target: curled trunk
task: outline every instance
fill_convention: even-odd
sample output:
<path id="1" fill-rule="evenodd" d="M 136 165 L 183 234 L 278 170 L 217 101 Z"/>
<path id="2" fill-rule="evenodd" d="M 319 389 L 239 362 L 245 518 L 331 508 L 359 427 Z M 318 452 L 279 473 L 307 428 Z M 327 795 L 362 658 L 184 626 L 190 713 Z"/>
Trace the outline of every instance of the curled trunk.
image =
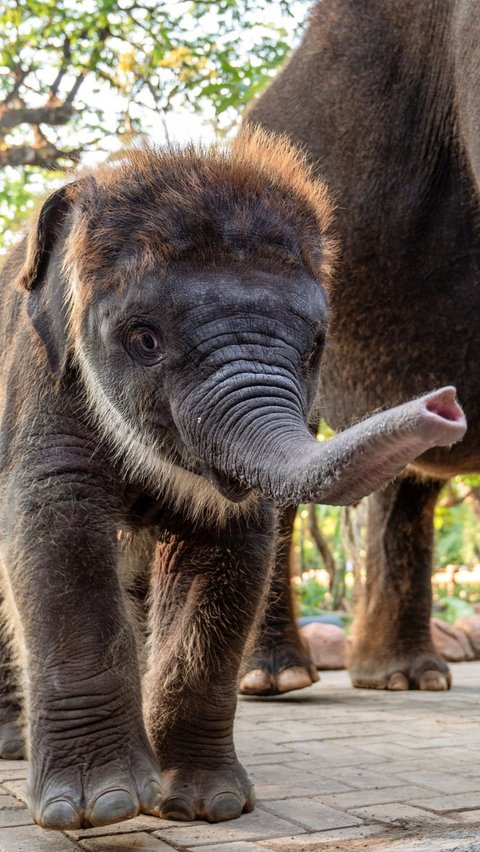
<path id="1" fill-rule="evenodd" d="M 235 499 L 241 499 L 243 489 L 258 489 L 263 495 L 280 503 L 292 505 L 309 502 L 336 505 L 352 504 L 386 484 L 414 459 L 434 446 L 448 446 L 462 439 L 466 429 L 465 417 L 455 398 L 455 388 L 446 387 L 394 408 L 376 414 L 346 430 L 327 442 L 318 442 L 310 434 L 299 412 L 281 411 L 276 404 L 273 414 L 265 403 L 257 413 L 250 410 L 244 419 L 237 419 L 235 429 L 224 433 L 221 441 L 217 440 L 206 468 L 207 474 L 221 489 L 226 480 L 239 486 Z M 206 430 L 210 418 L 206 418 L 202 436 L 202 446 L 206 445 Z"/>

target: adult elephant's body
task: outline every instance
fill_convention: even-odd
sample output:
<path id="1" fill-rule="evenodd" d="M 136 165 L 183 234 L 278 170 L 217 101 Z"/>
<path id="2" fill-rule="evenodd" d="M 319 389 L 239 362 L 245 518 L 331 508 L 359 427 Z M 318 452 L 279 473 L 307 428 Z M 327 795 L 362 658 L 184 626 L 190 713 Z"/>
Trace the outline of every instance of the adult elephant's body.
<path id="1" fill-rule="evenodd" d="M 340 280 L 334 295 L 334 324 L 321 369 L 321 412 L 331 426 L 342 429 L 377 408 L 399 402 L 439 383 L 455 383 L 471 426 L 465 440 L 454 448 L 430 451 L 415 462 L 410 475 L 371 499 L 366 617 L 359 620 L 351 669 L 355 685 L 444 689 L 449 684 L 445 666 L 433 653 L 429 634 L 432 513 L 441 483 L 450 475 L 480 470 L 480 404 L 478 358 L 480 343 L 480 259 L 479 206 L 480 157 L 478 81 L 480 46 L 480 9 L 471 2 L 355 0 L 326 0 L 315 5 L 304 40 L 281 74 L 249 113 L 248 120 L 289 135 L 303 145 L 331 188 L 337 201 L 336 222 L 341 242 Z M 272 649 L 272 632 L 251 662 L 244 689 L 251 692 L 278 691 L 278 655 Z M 275 641 L 284 644 L 283 659 L 296 669 L 283 677 L 285 686 L 299 687 L 309 682 L 300 653 L 292 647 L 290 624 L 288 641 L 277 632 Z M 284 594 L 284 614 L 290 610 Z"/>

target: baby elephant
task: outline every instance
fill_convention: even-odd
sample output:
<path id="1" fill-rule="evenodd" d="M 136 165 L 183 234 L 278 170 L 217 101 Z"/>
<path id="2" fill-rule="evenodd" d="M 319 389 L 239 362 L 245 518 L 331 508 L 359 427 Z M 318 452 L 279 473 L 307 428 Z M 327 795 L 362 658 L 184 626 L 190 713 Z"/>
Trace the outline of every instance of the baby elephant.
<path id="1" fill-rule="evenodd" d="M 258 132 L 245 132 L 230 150 L 141 150 L 80 177 L 48 197 L 29 238 L 7 260 L 1 282 L 0 319 L 4 352 L 1 362 L 1 557 L 6 625 L 15 636 L 26 678 L 30 808 L 38 825 L 58 829 L 98 826 L 148 812 L 165 818 L 222 820 L 254 808 L 253 787 L 235 755 L 232 733 L 238 672 L 246 640 L 262 598 L 272 550 L 274 516 L 271 501 L 349 503 L 378 488 L 428 447 L 460 440 L 466 423 L 450 387 L 358 423 L 325 445 L 315 442 L 307 427 L 327 325 L 326 289 L 332 252 L 328 235 L 330 212 L 325 191 L 290 144 Z M 125 591 L 150 573 L 149 662 L 143 710 L 134 610 Z M 2 684 L 2 754 L 15 752 L 13 685 Z M 3 642 L 3 673 L 14 659 Z"/>

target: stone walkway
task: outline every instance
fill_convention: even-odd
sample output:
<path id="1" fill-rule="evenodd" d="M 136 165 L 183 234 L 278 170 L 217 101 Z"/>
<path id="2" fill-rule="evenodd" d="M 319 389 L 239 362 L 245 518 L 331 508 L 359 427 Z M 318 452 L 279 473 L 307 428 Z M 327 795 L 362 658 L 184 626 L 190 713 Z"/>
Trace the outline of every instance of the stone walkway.
<path id="1" fill-rule="evenodd" d="M 179 823 L 144 817 L 102 828 L 62 833 L 42 830 L 33 825 L 24 804 L 26 762 L 0 762 L 0 852 L 123 852 L 127 850 L 199 852 L 334 852 L 384 852 L 480 852 L 480 661 L 453 666 L 454 687 L 450 693 L 387 693 L 352 689 L 346 672 L 324 672 L 320 683 L 301 693 L 271 700 L 240 699 L 236 739 L 239 754 L 255 781 L 259 806 L 254 812 L 234 821 L 211 825 L 203 822 Z"/>

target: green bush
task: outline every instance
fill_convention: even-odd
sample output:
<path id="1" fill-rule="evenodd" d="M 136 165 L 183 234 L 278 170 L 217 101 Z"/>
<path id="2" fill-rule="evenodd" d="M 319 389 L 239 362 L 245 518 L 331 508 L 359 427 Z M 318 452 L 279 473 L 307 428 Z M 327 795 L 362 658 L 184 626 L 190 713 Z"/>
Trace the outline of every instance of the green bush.
<path id="1" fill-rule="evenodd" d="M 434 616 L 451 624 L 455 623 L 458 619 L 467 616 L 475 614 L 474 608 L 468 600 L 460 596 L 461 589 L 459 587 L 458 594 L 450 595 L 441 590 L 437 590 L 436 595 L 436 600 L 434 604 Z"/>
<path id="2" fill-rule="evenodd" d="M 326 587 L 321 584 L 315 577 L 309 577 L 294 586 L 297 603 L 297 610 L 300 616 L 318 615 L 323 610 L 328 609 L 328 606 L 331 602 L 331 595 Z"/>

